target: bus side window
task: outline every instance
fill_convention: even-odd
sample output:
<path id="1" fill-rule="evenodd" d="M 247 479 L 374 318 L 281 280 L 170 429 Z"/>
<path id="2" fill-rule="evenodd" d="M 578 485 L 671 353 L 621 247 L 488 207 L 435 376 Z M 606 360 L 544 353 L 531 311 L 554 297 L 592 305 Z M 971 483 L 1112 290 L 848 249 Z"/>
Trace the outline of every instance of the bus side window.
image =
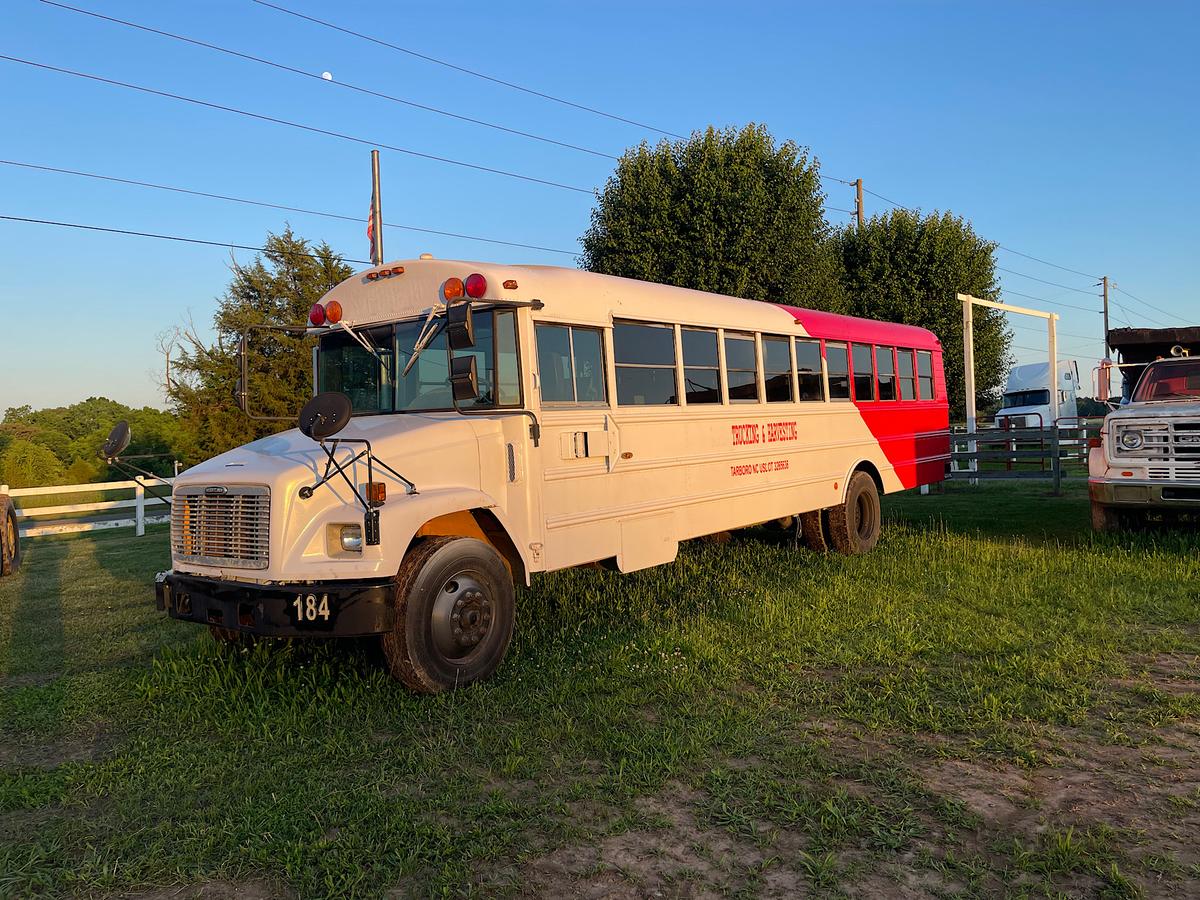
<path id="1" fill-rule="evenodd" d="M 852 344 L 852 355 L 854 390 L 854 400 L 859 401 L 875 401 L 875 380 L 872 349 L 870 345 Z"/>
<path id="2" fill-rule="evenodd" d="M 831 343 L 826 341 L 826 360 L 828 368 L 829 394 L 831 400 L 850 400 L 849 362 L 847 345 L 843 343 Z"/>
<path id="3" fill-rule="evenodd" d="M 603 403 L 606 399 L 601 333 L 599 329 L 593 328 L 537 323 L 536 327 L 539 385 L 542 401 L 548 403 Z"/>
<path id="4" fill-rule="evenodd" d="M 795 346 L 799 390 L 798 399 L 802 401 L 822 401 L 824 397 L 822 381 L 821 351 L 819 341 L 813 340 L 796 339 Z"/>
<path id="5" fill-rule="evenodd" d="M 876 346 L 875 350 L 879 397 L 880 401 L 892 401 L 897 399 L 895 368 L 895 351 L 893 347 Z"/>
<path id="6" fill-rule="evenodd" d="M 913 357 L 913 351 L 909 349 L 897 349 L 898 375 L 901 400 L 916 400 L 916 387 Z"/>
<path id="7" fill-rule="evenodd" d="M 717 332 L 713 330 L 682 328 L 681 339 L 685 380 L 684 393 L 688 404 L 721 403 L 721 398 Z"/>
<path id="8" fill-rule="evenodd" d="M 762 340 L 766 395 L 767 402 L 791 402 L 793 386 L 791 356 L 788 338 L 784 337 L 763 335 Z"/>
<path id="9" fill-rule="evenodd" d="M 759 401 L 757 382 L 757 354 L 753 335 L 725 332 L 725 342 L 726 374 L 730 401 L 755 402 Z"/>
<path id="10" fill-rule="evenodd" d="M 933 384 L 932 357 L 931 351 L 917 351 L 917 359 L 919 382 L 919 397 L 923 400 L 934 400 Z"/>
<path id="11" fill-rule="evenodd" d="M 618 405 L 673 405 L 679 403 L 675 374 L 675 353 L 674 326 L 619 321 L 614 323 L 613 336 L 617 390 Z"/>

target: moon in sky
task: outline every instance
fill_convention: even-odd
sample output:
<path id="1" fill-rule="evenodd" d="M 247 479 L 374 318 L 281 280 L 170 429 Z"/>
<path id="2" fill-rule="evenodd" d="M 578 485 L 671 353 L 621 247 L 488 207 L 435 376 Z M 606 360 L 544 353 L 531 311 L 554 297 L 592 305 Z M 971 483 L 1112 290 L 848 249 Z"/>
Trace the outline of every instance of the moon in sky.
<path id="1" fill-rule="evenodd" d="M 333 78 L 332 73 L 328 71 L 324 71 L 321 75 L 322 78 L 327 81 L 331 81 Z"/>

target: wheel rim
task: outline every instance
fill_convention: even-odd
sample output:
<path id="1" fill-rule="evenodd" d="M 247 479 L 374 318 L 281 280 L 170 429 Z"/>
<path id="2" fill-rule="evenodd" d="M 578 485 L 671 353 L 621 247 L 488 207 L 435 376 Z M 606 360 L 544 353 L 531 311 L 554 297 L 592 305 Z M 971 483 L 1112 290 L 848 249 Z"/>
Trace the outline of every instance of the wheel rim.
<path id="1" fill-rule="evenodd" d="M 855 506 L 857 527 L 856 532 L 861 539 L 870 539 L 874 529 L 874 508 L 868 496 L 864 493 L 857 497 Z"/>
<path id="2" fill-rule="evenodd" d="M 493 602 L 489 592 L 473 574 L 464 572 L 447 579 L 439 590 L 433 607 L 431 624 L 434 644 L 444 658 L 460 660 L 470 655 L 484 643 L 491 632 L 494 621 Z"/>
<path id="3" fill-rule="evenodd" d="M 16 539 L 14 519 L 11 515 L 4 515 L 5 541 L 5 545 L 10 556 L 15 559 L 16 555 Z"/>

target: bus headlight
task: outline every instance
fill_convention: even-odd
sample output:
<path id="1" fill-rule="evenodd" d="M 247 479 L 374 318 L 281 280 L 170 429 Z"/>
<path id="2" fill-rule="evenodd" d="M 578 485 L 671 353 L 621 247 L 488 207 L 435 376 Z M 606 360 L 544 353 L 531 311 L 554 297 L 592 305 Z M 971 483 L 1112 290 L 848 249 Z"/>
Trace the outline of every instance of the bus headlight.
<path id="1" fill-rule="evenodd" d="M 1144 438 L 1143 434 L 1140 430 L 1132 429 L 1125 429 L 1120 432 L 1119 441 L 1120 447 L 1125 450 L 1134 451 L 1141 449 L 1144 444 Z"/>
<path id="2" fill-rule="evenodd" d="M 362 552 L 363 541 L 362 538 L 362 526 L 358 524 L 348 524 L 339 526 L 339 541 L 341 549 L 346 552 Z"/>

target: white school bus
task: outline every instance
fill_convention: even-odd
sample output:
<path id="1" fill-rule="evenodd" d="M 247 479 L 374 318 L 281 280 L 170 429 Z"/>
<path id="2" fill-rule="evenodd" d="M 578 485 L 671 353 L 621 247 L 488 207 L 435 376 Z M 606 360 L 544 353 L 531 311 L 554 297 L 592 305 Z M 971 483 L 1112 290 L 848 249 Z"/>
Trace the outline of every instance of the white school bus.
<path id="1" fill-rule="evenodd" d="M 369 268 L 333 288 L 312 311 L 308 332 L 316 337 L 314 396 L 295 428 L 232 450 L 181 473 L 172 489 L 172 570 L 157 577 L 158 606 L 175 618 L 207 624 L 219 641 L 245 640 L 253 636 L 380 636 L 391 673 L 416 690 L 435 693 L 491 675 L 505 655 L 514 624 L 515 584 L 539 572 L 597 563 L 627 572 L 673 561 L 683 540 L 775 520 L 792 520 L 810 547 L 858 554 L 874 546 L 881 526 L 879 495 L 942 480 L 949 457 L 948 413 L 939 340 L 928 330 L 552 267 L 422 259 Z"/>

